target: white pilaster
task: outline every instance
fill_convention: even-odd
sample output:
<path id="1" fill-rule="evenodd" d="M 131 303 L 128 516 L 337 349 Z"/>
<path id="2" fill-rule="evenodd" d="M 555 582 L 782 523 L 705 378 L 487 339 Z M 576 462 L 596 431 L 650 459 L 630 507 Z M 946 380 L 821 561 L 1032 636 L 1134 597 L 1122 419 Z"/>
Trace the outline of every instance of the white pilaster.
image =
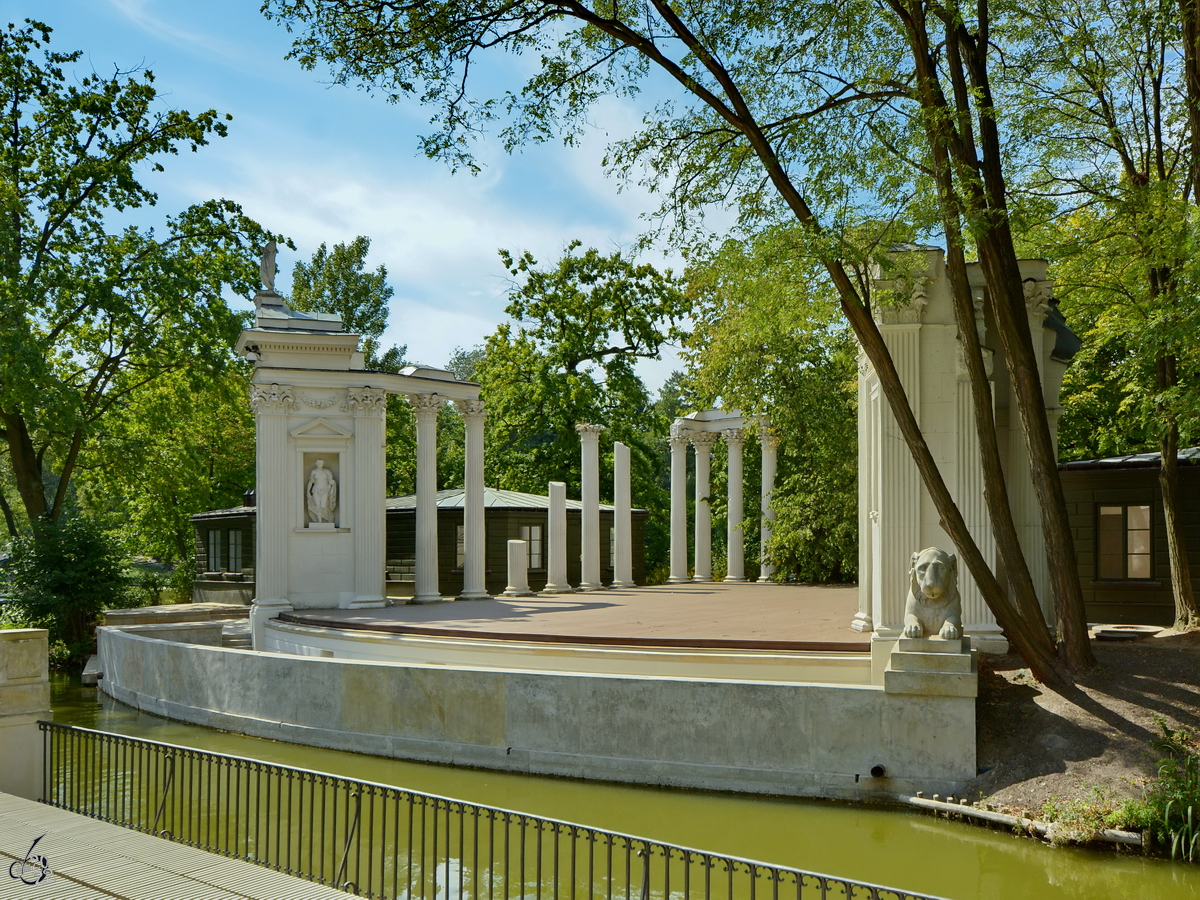
<path id="1" fill-rule="evenodd" d="M 348 389 L 346 404 L 354 419 L 354 491 L 355 499 L 352 531 L 354 538 L 355 596 L 343 605 L 348 608 L 378 608 L 386 605 L 384 583 L 385 574 L 386 514 L 384 502 L 385 495 L 386 393 L 381 390 L 363 387 Z"/>
<path id="2" fill-rule="evenodd" d="M 508 583 L 506 589 L 502 594 L 506 597 L 524 597 L 533 595 L 528 583 L 528 553 L 527 542 L 522 540 L 508 540 L 507 545 L 507 575 Z"/>
<path id="3" fill-rule="evenodd" d="M 727 471 L 727 574 L 724 580 L 728 582 L 746 582 L 744 567 L 743 498 L 743 458 L 744 434 L 741 429 L 728 429 L 722 433 L 727 449 L 728 456 Z"/>
<path id="4" fill-rule="evenodd" d="M 569 584 L 567 572 L 567 530 L 566 507 L 566 484 L 562 482 L 550 482 L 548 491 L 549 501 L 547 532 L 547 582 L 542 594 L 559 594 L 574 592 Z"/>
<path id="5" fill-rule="evenodd" d="M 712 582 L 711 535 L 710 478 L 712 447 L 719 436 L 714 432 L 694 432 L 689 436 L 695 450 L 696 468 L 695 497 L 694 573 L 693 580 L 697 582 Z"/>
<path id="6" fill-rule="evenodd" d="M 874 374 L 866 355 L 860 349 L 858 359 L 857 401 L 858 473 L 857 478 L 859 545 L 858 609 L 851 623 L 851 630 L 860 633 L 871 633 L 874 629 L 872 610 L 873 581 L 872 572 L 875 549 L 872 513 L 879 518 L 871 498 L 874 492 L 874 481 L 872 469 L 873 423 L 870 400 L 871 384 Z"/>
<path id="7" fill-rule="evenodd" d="M 688 437 L 685 431 L 675 424 L 672 428 L 669 440 L 671 465 L 670 474 L 670 575 L 667 583 L 685 583 L 689 581 L 687 551 L 687 501 L 686 494 Z"/>
<path id="8" fill-rule="evenodd" d="M 600 577 L 599 472 L 599 452 L 598 441 L 600 432 L 605 428 L 601 425 L 580 423 L 575 427 L 581 438 L 581 498 L 582 502 L 581 543 L 581 582 L 578 589 L 583 592 L 604 588 Z"/>
<path id="9" fill-rule="evenodd" d="M 766 560 L 765 549 L 772 535 L 776 513 L 772 504 L 777 467 L 777 458 L 778 438 L 772 433 L 766 424 L 759 428 L 759 435 L 761 454 L 761 518 L 760 535 L 762 560 L 760 566 L 759 582 L 769 582 L 777 568 Z"/>
<path id="10" fill-rule="evenodd" d="M 464 419 L 465 433 L 464 512 L 464 584 L 459 599 L 484 599 L 488 597 L 485 580 L 486 548 L 484 500 L 484 433 L 485 409 L 481 400 L 456 401 Z"/>
<path id="11" fill-rule="evenodd" d="M 437 538 L 438 532 L 436 492 L 437 494 L 437 417 L 443 401 L 437 394 L 413 394 L 409 398 L 415 413 L 417 436 L 416 514 L 416 562 L 414 603 L 427 603 L 442 600 L 439 583 Z"/>
<path id="12" fill-rule="evenodd" d="M 628 446 L 617 441 L 614 445 L 614 574 L 612 588 L 630 588 L 636 586 L 632 577 L 632 539 L 630 451 Z"/>
<path id="13" fill-rule="evenodd" d="M 255 595 L 251 611 L 252 644 L 255 650 L 263 650 L 265 621 L 293 608 L 288 599 L 288 535 L 292 528 L 291 513 L 293 475 L 289 467 L 292 461 L 288 448 L 288 416 L 296 407 L 292 386 L 278 384 L 256 385 L 250 387 L 250 399 L 256 422 L 256 531 L 257 537 L 255 583 Z"/>

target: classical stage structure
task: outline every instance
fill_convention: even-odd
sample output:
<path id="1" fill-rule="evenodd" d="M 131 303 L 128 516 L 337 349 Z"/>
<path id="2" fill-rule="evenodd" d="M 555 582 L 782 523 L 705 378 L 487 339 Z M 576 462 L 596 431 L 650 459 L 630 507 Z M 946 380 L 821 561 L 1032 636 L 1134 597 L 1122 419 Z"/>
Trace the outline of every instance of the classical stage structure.
<path id="1" fill-rule="evenodd" d="M 874 313 L 922 431 L 975 541 L 991 566 L 995 567 L 996 551 L 985 499 L 971 392 L 958 341 L 943 252 L 937 248 L 918 248 L 915 275 L 905 286 L 900 304 L 875 303 Z M 943 529 L 870 364 L 860 355 L 858 398 L 859 472 L 859 609 L 852 626 L 855 631 L 872 634 L 877 657 L 885 657 L 903 632 L 905 598 L 912 554 L 917 548 L 954 546 Z M 1004 355 L 994 324 L 984 312 L 986 285 L 978 264 L 968 265 L 978 330 L 993 391 L 996 431 L 1017 529 L 1046 618 L 1053 621 L 1048 571 L 1038 507 L 1019 418 L 1012 395 Z M 1067 365 L 1080 346 L 1053 301 L 1045 260 L 1021 260 L 1029 325 L 1033 339 L 1052 436 L 1057 435 L 1060 387 Z M 1005 653 L 1008 644 L 965 566 L 960 581 L 963 634 L 975 649 Z M 898 290 L 891 282 L 875 281 L 877 297 Z"/>
<path id="2" fill-rule="evenodd" d="M 749 418 L 735 410 L 707 409 L 675 419 L 670 432 L 670 583 L 712 582 L 710 478 L 713 448 L 719 440 L 725 442 L 728 454 L 727 481 L 727 543 L 728 553 L 726 582 L 746 582 L 743 547 L 743 449 L 749 430 L 756 430 L 761 450 L 761 546 L 766 546 L 775 516 L 771 504 L 775 478 L 778 441 L 765 418 Z M 694 447 L 695 459 L 694 562 L 690 576 L 687 555 L 687 450 Z M 760 565 L 759 582 L 768 582 L 776 569 L 764 559 Z"/>
<path id="3" fill-rule="evenodd" d="M 257 435 L 255 596 L 251 615 L 255 648 L 262 647 L 263 622 L 287 610 L 305 608 L 369 608 L 385 606 L 385 419 L 387 394 L 404 394 L 412 405 L 417 421 L 417 454 L 415 602 L 442 600 L 438 585 L 436 427 L 438 411 L 448 401 L 458 405 L 465 422 L 463 598 L 485 598 L 483 439 L 484 410 L 478 384 L 458 381 L 451 372 L 411 366 L 399 374 L 368 371 L 355 334 L 345 333 L 336 315 L 293 311 L 272 288 L 273 273 L 264 273 L 265 288 L 256 297 L 256 325 L 240 335 L 236 352 L 255 363 L 251 392 Z"/>

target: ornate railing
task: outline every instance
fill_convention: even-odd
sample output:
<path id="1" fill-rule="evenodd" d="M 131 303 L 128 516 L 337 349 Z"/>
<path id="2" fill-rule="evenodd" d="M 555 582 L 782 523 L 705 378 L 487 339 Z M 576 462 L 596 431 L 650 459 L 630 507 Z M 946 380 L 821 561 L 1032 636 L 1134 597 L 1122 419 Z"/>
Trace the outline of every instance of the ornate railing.
<path id="1" fill-rule="evenodd" d="M 372 898 L 397 900 L 786 900 L 870 898 L 874 900 L 926 900 L 926 895 L 697 850 L 575 824 L 332 775 L 43 721 L 44 749 L 43 798 L 51 805 Z"/>

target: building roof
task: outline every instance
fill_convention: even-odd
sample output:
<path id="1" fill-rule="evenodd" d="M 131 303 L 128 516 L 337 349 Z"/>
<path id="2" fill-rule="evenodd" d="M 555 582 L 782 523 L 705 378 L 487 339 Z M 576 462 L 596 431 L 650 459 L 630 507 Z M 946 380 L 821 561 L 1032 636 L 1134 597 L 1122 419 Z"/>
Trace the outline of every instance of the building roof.
<path id="1" fill-rule="evenodd" d="M 549 501 L 548 496 L 484 487 L 484 508 L 535 509 L 548 509 Z M 437 494 L 437 508 L 464 508 L 464 488 L 440 490 Z M 388 510 L 416 508 L 416 494 L 387 498 L 385 505 Z M 566 499 L 566 509 L 582 509 L 582 502 L 578 500 Z M 600 504 L 599 509 L 611 511 L 614 507 L 607 504 Z"/>
<path id="2" fill-rule="evenodd" d="M 1071 470 L 1117 468 L 1159 468 L 1161 456 L 1159 452 L 1134 454 L 1104 458 L 1072 461 L 1059 463 L 1059 468 L 1063 470 Z M 1178 462 L 1185 465 L 1200 465 L 1200 447 L 1193 447 L 1178 450 Z"/>
<path id="3" fill-rule="evenodd" d="M 484 508 L 531 509 L 548 509 L 549 501 L 547 496 L 484 487 Z M 191 516 L 191 521 L 204 521 L 228 517 L 256 515 L 256 508 L 252 506 L 239 506 L 226 509 L 207 511 Z M 462 508 L 464 504 L 464 489 L 458 488 L 439 491 L 436 496 L 438 509 Z M 385 507 L 389 510 L 415 509 L 416 504 L 416 494 L 386 498 Z M 566 509 L 582 509 L 582 501 L 566 499 Z M 600 503 L 599 509 L 612 512 L 613 505 Z"/>

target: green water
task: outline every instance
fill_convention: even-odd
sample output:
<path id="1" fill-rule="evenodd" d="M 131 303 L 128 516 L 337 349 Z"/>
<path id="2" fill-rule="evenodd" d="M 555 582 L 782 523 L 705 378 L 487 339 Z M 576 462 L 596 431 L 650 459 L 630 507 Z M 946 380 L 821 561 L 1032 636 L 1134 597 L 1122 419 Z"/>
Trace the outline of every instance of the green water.
<path id="1" fill-rule="evenodd" d="M 1146 859 L 1137 855 L 1073 849 L 1053 849 L 1028 839 L 930 817 L 926 814 L 856 805 L 648 788 L 473 770 L 377 758 L 258 739 L 174 722 L 138 712 L 61 675 L 53 681 L 53 709 L 59 722 L 342 775 L 652 838 L 661 841 L 954 898 L 1200 898 L 1200 867 Z"/>

